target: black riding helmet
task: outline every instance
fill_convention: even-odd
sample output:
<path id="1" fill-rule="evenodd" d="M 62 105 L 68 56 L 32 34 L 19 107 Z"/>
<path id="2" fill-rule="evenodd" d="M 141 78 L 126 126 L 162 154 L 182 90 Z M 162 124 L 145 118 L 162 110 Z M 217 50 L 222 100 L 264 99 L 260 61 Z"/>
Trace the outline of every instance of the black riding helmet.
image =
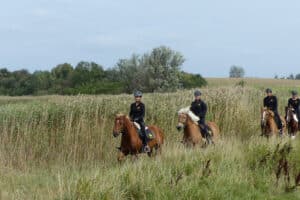
<path id="1" fill-rule="evenodd" d="M 294 90 L 290 92 L 292 93 L 291 94 L 294 96 L 298 95 L 298 92 Z"/>
<path id="2" fill-rule="evenodd" d="M 269 88 L 268 88 L 264 91 L 267 93 L 272 93 L 272 90 Z"/>
<path id="3" fill-rule="evenodd" d="M 143 93 L 142 95 L 142 92 L 137 90 L 137 91 L 134 92 L 134 97 L 142 97 Z"/>
<path id="4" fill-rule="evenodd" d="M 195 97 L 203 95 L 202 94 L 199 90 L 195 90 L 194 95 Z"/>

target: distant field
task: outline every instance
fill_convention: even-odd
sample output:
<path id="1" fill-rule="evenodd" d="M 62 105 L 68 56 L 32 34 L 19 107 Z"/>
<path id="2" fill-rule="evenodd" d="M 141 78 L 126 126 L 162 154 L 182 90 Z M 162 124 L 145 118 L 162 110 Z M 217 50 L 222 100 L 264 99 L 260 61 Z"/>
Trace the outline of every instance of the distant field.
<path id="1" fill-rule="evenodd" d="M 217 200 L 248 199 L 300 199 L 300 188 L 295 187 L 295 180 L 300 172 L 300 139 L 291 142 L 288 138 L 281 140 L 276 138 L 269 141 L 260 137 L 260 110 L 265 87 L 272 87 L 279 99 L 279 107 L 282 114 L 291 89 L 300 89 L 300 81 L 264 79 L 247 79 L 241 84 L 241 79 L 209 79 L 207 88 L 202 88 L 203 97 L 208 104 L 209 111 L 207 118 L 216 122 L 220 127 L 222 135 L 221 141 L 214 146 L 203 149 L 198 147 L 194 149 L 185 149 L 180 142 L 183 135 L 176 130 L 177 118 L 177 111 L 181 108 L 189 105 L 193 99 L 193 90 L 186 90 L 173 93 L 165 93 L 145 94 L 143 100 L 146 105 L 146 124 L 156 124 L 164 130 L 166 137 L 166 142 L 161 156 L 151 159 L 143 155 L 136 162 L 129 158 L 122 164 L 118 164 L 116 160 L 117 148 L 121 138 L 113 138 L 112 133 L 113 120 L 116 113 L 128 113 L 130 104 L 133 99 L 131 95 L 99 95 L 20 97 L 0 97 L 0 194 L 3 199 L 163 199 L 213 199 Z M 290 183 L 285 182 L 283 172 L 279 173 L 280 177 L 277 184 L 276 173 L 278 169 L 279 161 L 283 158 L 287 160 Z M 205 166 L 210 159 L 211 163 L 208 168 Z"/>
<path id="2" fill-rule="evenodd" d="M 206 78 L 206 79 L 208 82 L 209 86 L 219 87 L 220 86 L 233 86 L 237 84 L 242 81 L 245 81 L 245 85 L 248 86 L 252 86 L 261 88 L 262 87 L 276 87 L 274 88 L 280 87 L 289 88 L 287 87 L 294 88 L 300 88 L 300 80 L 296 80 L 278 79 L 266 79 L 248 78 Z"/>

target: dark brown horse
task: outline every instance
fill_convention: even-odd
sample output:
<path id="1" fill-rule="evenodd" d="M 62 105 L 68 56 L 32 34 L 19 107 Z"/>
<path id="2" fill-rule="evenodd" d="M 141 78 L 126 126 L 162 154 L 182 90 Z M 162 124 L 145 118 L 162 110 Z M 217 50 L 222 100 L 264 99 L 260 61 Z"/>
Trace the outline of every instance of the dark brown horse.
<path id="1" fill-rule="evenodd" d="M 279 130 L 275 121 L 275 115 L 273 111 L 269 109 L 265 108 L 262 108 L 261 111 L 261 124 L 262 136 L 270 137 L 276 135 L 280 136 L 279 135 Z M 284 118 L 280 116 L 281 122 L 282 120 L 283 130 L 283 136 L 286 132 L 286 124 Z"/>
<path id="2" fill-rule="evenodd" d="M 187 146 L 194 146 L 198 144 L 202 146 L 206 146 L 207 142 L 205 138 L 203 138 L 201 133 L 200 132 L 199 126 L 197 122 L 195 122 L 190 115 L 189 111 L 185 112 L 180 111 L 178 114 L 178 123 L 177 128 L 183 128 L 184 130 L 183 141 L 181 142 Z M 218 126 L 213 122 L 208 122 L 207 124 L 211 130 L 212 132 L 212 139 L 214 143 L 216 142 L 219 137 L 220 132 Z"/>
<path id="3" fill-rule="evenodd" d="M 298 119 L 296 114 L 293 108 L 287 107 L 286 108 L 286 119 L 288 132 L 289 136 L 293 139 L 295 139 L 296 133 L 297 133 L 299 129 L 298 120 L 300 119 Z"/>
<path id="4" fill-rule="evenodd" d="M 133 123 L 133 122 L 130 121 L 129 117 L 123 114 L 118 114 L 115 118 L 113 130 L 113 136 L 116 137 L 122 134 L 121 141 L 121 145 L 119 149 L 120 151 L 118 155 L 118 161 L 122 161 L 128 154 L 136 156 L 140 153 L 142 153 L 142 141 L 140 138 L 137 130 Z M 164 135 L 162 131 L 159 127 L 155 126 L 150 126 L 148 127 L 151 131 L 151 132 L 155 134 L 155 138 L 149 141 L 148 144 L 150 148 L 150 153 L 149 151 L 148 156 L 151 156 L 153 153 L 153 149 L 155 149 L 157 154 L 161 152 L 162 145 L 164 141 Z"/>

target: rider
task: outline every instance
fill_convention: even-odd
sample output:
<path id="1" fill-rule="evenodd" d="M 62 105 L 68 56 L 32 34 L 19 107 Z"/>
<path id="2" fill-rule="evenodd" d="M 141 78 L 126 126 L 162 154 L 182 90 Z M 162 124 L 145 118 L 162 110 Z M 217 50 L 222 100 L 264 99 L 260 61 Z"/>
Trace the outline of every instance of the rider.
<path id="1" fill-rule="evenodd" d="M 269 88 L 267 88 L 266 91 L 267 96 L 264 99 L 264 107 L 269 109 L 274 112 L 275 118 L 274 118 L 276 123 L 279 130 L 279 134 L 282 135 L 282 129 L 283 127 L 282 122 L 278 113 L 278 106 L 277 97 L 273 95 L 272 90 Z"/>
<path id="2" fill-rule="evenodd" d="M 295 113 L 296 113 L 298 119 L 299 127 L 300 125 L 300 97 L 299 99 L 297 91 L 293 91 L 291 92 L 292 96 L 288 101 L 288 106 L 289 108 L 293 108 Z"/>
<path id="3" fill-rule="evenodd" d="M 131 121 L 135 122 L 139 124 L 141 128 L 142 135 L 143 151 L 147 153 L 148 152 L 150 152 L 150 149 L 147 143 L 144 118 L 145 116 L 145 107 L 144 103 L 141 102 L 142 94 L 142 92 L 140 91 L 135 91 L 134 94 L 135 102 L 131 104 L 130 108 L 130 112 L 129 114 Z"/>
<path id="4" fill-rule="evenodd" d="M 203 138 L 206 138 L 208 143 L 212 143 L 212 140 L 210 132 L 208 127 L 205 122 L 205 118 L 207 111 L 207 106 L 206 104 L 201 98 L 202 93 L 198 90 L 197 89 L 194 93 L 195 100 L 191 103 L 191 105 L 190 110 L 201 119 L 198 122 L 201 132 Z"/>

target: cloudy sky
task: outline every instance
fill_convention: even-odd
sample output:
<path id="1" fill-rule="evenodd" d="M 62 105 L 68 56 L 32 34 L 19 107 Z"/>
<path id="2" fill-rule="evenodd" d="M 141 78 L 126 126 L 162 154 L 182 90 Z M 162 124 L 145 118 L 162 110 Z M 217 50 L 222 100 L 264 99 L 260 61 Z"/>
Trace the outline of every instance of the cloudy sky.
<path id="1" fill-rule="evenodd" d="M 91 0 L 12 0 L 1 2 L 0 13 L 0 66 L 13 70 L 24 68 L 31 71 L 50 69 L 60 63 L 68 62 L 74 65 L 82 60 L 97 62 L 106 68 L 113 67 L 119 58 L 129 58 L 133 53 L 142 54 L 161 45 L 165 45 L 182 53 L 187 60 L 182 67 L 185 71 L 202 74 L 207 77 L 227 77 L 231 64 L 245 67 L 247 77 L 272 77 L 276 74 L 281 75 L 287 75 L 292 72 L 300 74 L 300 0 L 294 0 L 225 0 L 188 0 L 184 1 L 180 0 Z"/>

